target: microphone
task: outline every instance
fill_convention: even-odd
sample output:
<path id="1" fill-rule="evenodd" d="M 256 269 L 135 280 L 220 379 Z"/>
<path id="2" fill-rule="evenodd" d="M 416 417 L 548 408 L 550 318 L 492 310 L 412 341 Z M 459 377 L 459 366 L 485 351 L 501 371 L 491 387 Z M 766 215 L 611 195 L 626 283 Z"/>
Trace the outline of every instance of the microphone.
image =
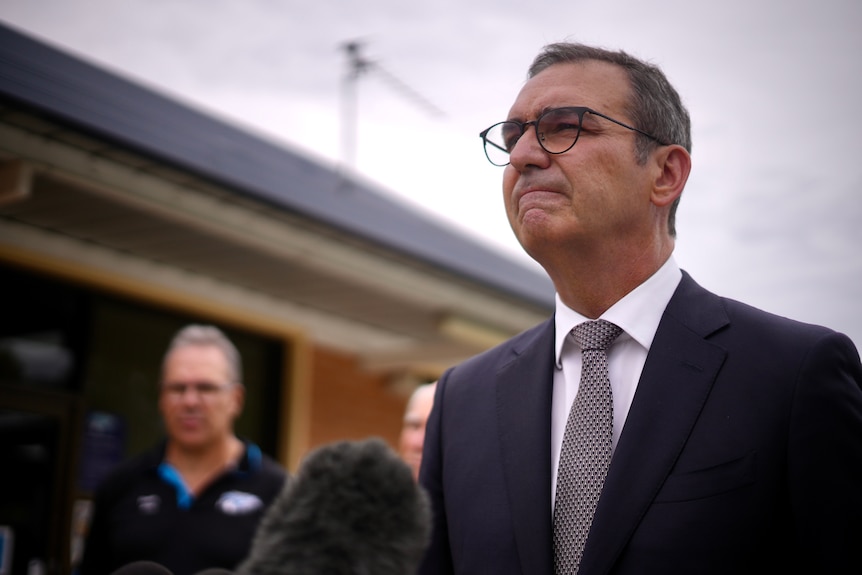
<path id="1" fill-rule="evenodd" d="M 413 478 L 410 469 L 381 438 L 372 438 L 361 441 L 342 441 L 326 445 L 311 452 L 302 464 L 296 476 L 288 481 L 282 491 L 269 507 L 257 529 L 248 558 L 236 568 L 235 575 L 413 575 L 429 542 L 431 513 L 426 493 Z"/>
<path id="2" fill-rule="evenodd" d="M 111 575 L 173 575 L 172 571 L 160 564 L 152 561 L 144 560 L 131 562 L 122 566 L 111 573 Z"/>
<path id="3" fill-rule="evenodd" d="M 174 575 L 172 571 L 159 563 L 147 560 L 141 560 L 126 564 L 112 572 L 111 575 Z M 195 575 L 233 575 L 232 571 L 222 568 L 209 568 L 196 572 Z"/>

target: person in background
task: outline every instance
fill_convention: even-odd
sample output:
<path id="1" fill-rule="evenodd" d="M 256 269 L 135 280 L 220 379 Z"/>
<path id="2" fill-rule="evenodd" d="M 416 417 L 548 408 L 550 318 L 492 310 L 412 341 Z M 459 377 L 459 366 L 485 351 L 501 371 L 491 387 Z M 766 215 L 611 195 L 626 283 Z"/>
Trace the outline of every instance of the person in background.
<path id="1" fill-rule="evenodd" d="M 418 386 L 411 395 L 406 406 L 399 441 L 399 452 L 402 458 L 411 467 L 414 477 L 417 481 L 421 464 L 426 425 L 433 403 L 436 382 Z"/>
<path id="2" fill-rule="evenodd" d="M 690 119 L 680 97 L 659 68 L 622 52 L 569 43 L 550 44 L 536 57 L 506 119 L 481 133 L 488 159 L 502 169 L 502 195 L 510 224 L 524 250 L 545 268 L 556 289 L 556 313 L 544 323 L 446 372 L 439 380 L 427 429 L 420 482 L 430 495 L 434 521 L 431 544 L 420 569 L 422 575 L 470 574 L 521 575 L 857 574 L 862 573 L 862 365 L 851 339 L 827 328 L 795 322 L 708 292 L 678 267 L 674 259 L 676 209 L 691 168 Z M 727 123 L 743 123 L 752 138 L 759 121 L 739 108 L 727 108 Z M 823 145 L 808 141 L 799 129 L 800 145 Z"/>
<path id="3" fill-rule="evenodd" d="M 244 394 L 240 356 L 235 347 L 221 331 L 212 326 L 190 325 L 179 331 L 170 344 L 163 361 L 159 394 L 159 406 L 166 432 L 165 442 L 117 467 L 95 492 L 93 517 L 79 571 L 80 575 L 106 575 L 123 566 L 138 561 L 151 561 L 163 566 L 176 575 L 193 574 L 208 568 L 232 569 L 246 557 L 259 521 L 287 480 L 286 472 L 254 444 L 240 439 L 234 434 L 234 422 L 243 409 Z"/>

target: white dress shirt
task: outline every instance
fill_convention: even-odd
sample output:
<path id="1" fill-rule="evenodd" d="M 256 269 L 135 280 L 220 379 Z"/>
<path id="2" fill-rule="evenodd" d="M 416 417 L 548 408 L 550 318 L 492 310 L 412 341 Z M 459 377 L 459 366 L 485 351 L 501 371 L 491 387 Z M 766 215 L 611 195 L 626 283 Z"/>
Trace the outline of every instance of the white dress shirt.
<path id="1" fill-rule="evenodd" d="M 632 402 L 645 361 L 663 313 L 683 276 L 672 255 L 651 277 L 617 302 L 600 317 L 619 326 L 623 331 L 608 350 L 608 368 L 613 397 L 613 424 L 612 451 L 616 446 Z M 553 512 L 560 453 L 568 415 L 578 390 L 582 363 L 582 353 L 569 333 L 575 326 L 590 320 L 565 305 L 557 293 L 556 298 L 555 331 L 556 369 L 554 374 L 551 422 L 552 475 L 551 508 Z"/>

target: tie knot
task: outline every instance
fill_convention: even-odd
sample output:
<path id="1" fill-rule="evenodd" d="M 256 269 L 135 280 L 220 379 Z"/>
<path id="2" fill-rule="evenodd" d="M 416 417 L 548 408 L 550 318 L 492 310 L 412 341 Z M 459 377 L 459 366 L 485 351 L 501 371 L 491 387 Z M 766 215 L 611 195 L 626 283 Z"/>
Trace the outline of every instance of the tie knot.
<path id="1" fill-rule="evenodd" d="M 576 343 L 580 346 L 582 350 L 606 350 L 617 337 L 622 333 L 622 329 L 618 326 L 605 320 L 600 320 L 585 322 L 578 325 L 571 332 Z"/>

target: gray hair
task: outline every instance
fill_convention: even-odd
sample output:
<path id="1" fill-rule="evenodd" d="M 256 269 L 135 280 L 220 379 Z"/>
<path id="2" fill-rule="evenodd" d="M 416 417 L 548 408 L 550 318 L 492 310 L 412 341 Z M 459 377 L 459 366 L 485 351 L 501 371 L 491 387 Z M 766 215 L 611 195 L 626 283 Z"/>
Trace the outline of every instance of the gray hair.
<path id="1" fill-rule="evenodd" d="M 204 325 L 192 324 L 181 329 L 173 337 L 163 358 L 163 370 L 165 361 L 172 351 L 182 347 L 193 346 L 209 346 L 214 347 L 221 351 L 228 365 L 230 383 L 242 384 L 242 367 L 240 354 L 235 346 L 222 331 L 212 325 Z"/>
<path id="2" fill-rule="evenodd" d="M 682 146 L 690 153 L 692 148 L 690 116 L 678 93 L 658 67 L 621 51 L 613 51 L 581 44 L 561 42 L 547 45 L 535 58 L 528 71 L 529 79 L 555 64 L 589 61 L 601 61 L 621 67 L 627 74 L 630 82 L 632 97 L 627 110 L 635 127 L 652 135 L 663 143 L 673 143 Z M 646 162 L 648 155 L 659 144 L 642 134 L 636 134 L 636 150 L 638 163 Z M 671 206 L 668 221 L 668 228 L 671 236 L 676 236 L 675 217 L 680 197 Z"/>

